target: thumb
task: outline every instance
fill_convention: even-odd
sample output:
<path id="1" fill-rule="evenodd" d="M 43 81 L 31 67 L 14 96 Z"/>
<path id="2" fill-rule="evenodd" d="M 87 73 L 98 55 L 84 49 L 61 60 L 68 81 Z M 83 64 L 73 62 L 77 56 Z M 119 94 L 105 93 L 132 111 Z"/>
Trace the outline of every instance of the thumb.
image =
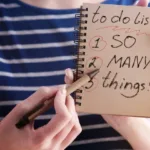
<path id="1" fill-rule="evenodd" d="M 143 7 L 148 6 L 149 0 L 139 0 L 136 4 L 136 6 L 145 6 Z"/>
<path id="2" fill-rule="evenodd" d="M 69 68 L 65 70 L 65 79 L 64 79 L 66 84 L 71 84 L 72 83 L 74 79 L 74 75 L 71 69 L 69 69 Z"/>
<path id="3" fill-rule="evenodd" d="M 51 97 L 57 92 L 58 88 L 59 87 L 40 87 L 42 88 L 38 88 L 40 89 L 38 90 L 33 94 L 25 100 L 21 102 L 6 116 L 5 121 L 7 120 L 7 124 L 10 120 L 13 124 L 15 123 L 16 124 L 26 113 L 30 111 L 37 105 L 43 101 Z"/>

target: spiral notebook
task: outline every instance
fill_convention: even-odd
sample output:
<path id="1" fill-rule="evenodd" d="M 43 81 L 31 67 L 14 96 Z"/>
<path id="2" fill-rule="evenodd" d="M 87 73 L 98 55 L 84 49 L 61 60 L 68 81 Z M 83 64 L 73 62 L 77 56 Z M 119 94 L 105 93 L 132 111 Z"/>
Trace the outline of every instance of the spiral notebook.
<path id="1" fill-rule="evenodd" d="M 95 69 L 100 68 L 99 74 L 80 89 L 76 93 L 76 103 L 77 111 L 81 112 L 97 114 L 109 114 L 133 116 L 137 116 L 150 117 L 150 10 L 149 8 L 133 6 L 123 6 L 99 4 L 89 4 L 85 3 L 81 8 L 79 13 L 77 15 L 76 13 L 77 25 L 75 28 L 76 32 L 76 47 L 78 51 L 77 60 L 77 78 L 81 77 L 82 75 Z"/>

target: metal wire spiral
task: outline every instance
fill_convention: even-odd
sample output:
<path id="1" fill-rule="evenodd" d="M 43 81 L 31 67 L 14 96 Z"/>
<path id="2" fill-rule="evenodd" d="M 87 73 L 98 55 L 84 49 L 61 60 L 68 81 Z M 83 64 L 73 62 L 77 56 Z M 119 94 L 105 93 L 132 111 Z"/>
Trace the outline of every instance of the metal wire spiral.
<path id="1" fill-rule="evenodd" d="M 74 40 L 76 51 L 74 52 L 76 52 L 75 56 L 77 57 L 76 60 L 76 67 L 75 80 L 76 80 L 84 74 L 84 71 L 82 70 L 84 67 L 84 58 L 86 46 L 86 38 L 83 37 L 86 37 L 87 33 L 86 32 L 87 28 L 86 23 L 87 25 L 87 19 L 88 15 L 83 13 L 88 12 L 88 8 L 83 9 L 81 6 L 79 13 L 78 12 L 75 16 L 76 20 L 76 25 L 74 29 L 75 31 L 75 42 Z M 76 105 L 77 105 L 81 106 L 81 102 L 82 98 L 81 93 L 82 95 L 82 91 L 83 90 L 79 89 L 75 92 L 75 97 L 76 103 L 75 101 Z M 82 51 L 83 50 L 85 51 Z"/>

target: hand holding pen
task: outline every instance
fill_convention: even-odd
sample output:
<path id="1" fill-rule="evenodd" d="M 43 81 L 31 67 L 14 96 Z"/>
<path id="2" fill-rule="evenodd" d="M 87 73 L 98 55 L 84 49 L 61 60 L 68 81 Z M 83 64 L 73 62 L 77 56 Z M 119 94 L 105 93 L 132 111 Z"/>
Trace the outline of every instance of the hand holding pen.
<path id="1" fill-rule="evenodd" d="M 28 98 L 20 103 L 1 121 L 0 126 L 0 150 L 6 149 L 9 150 L 50 150 L 48 149 L 57 150 L 63 150 L 71 144 L 81 131 L 81 127 L 78 118 L 75 108 L 74 101 L 72 97 L 71 96 L 67 96 L 67 92 L 65 86 L 64 86 L 60 88 L 56 86 L 54 87 L 43 87 L 41 88 Z M 42 103 L 43 103 L 43 99 L 45 99 L 56 96 L 55 97 L 53 103 L 56 111 L 56 115 L 54 115 L 50 121 L 44 126 L 37 129 L 34 129 L 34 120 L 30 121 L 30 122 L 20 129 L 16 128 L 15 124 L 25 115 L 34 110 L 35 106 L 37 106 Z M 73 78 L 71 70 L 67 70 L 66 73 L 65 80 L 67 84 L 70 83 L 70 82 Z"/>
<path id="2" fill-rule="evenodd" d="M 28 124 L 32 121 L 39 115 L 40 115 L 49 109 L 54 105 L 54 96 L 50 98 L 47 98 L 47 99 L 40 102 L 39 104 L 35 105 L 35 107 L 23 116 L 16 125 L 17 128 L 21 128 Z M 89 82 L 91 80 L 99 73 L 99 69 L 95 69 L 97 70 L 94 70 L 84 75 L 76 81 L 66 88 L 66 94 L 67 96 L 74 92 L 82 86 Z"/>

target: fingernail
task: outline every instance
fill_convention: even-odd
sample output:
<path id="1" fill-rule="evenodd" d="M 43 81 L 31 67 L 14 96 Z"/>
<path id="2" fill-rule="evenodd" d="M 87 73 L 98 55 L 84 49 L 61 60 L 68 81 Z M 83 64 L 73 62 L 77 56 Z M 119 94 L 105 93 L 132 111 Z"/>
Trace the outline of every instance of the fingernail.
<path id="1" fill-rule="evenodd" d="M 65 72 L 66 76 L 68 76 L 68 69 L 66 69 Z"/>
<path id="2" fill-rule="evenodd" d="M 63 85 L 60 89 L 61 94 L 64 94 L 62 95 L 66 94 L 66 85 Z"/>
<path id="3" fill-rule="evenodd" d="M 67 69 L 65 70 L 66 76 L 70 77 L 71 75 L 71 70 L 69 69 Z"/>
<path id="4" fill-rule="evenodd" d="M 133 5 L 137 5 L 139 1 L 140 0 L 136 0 Z"/>

